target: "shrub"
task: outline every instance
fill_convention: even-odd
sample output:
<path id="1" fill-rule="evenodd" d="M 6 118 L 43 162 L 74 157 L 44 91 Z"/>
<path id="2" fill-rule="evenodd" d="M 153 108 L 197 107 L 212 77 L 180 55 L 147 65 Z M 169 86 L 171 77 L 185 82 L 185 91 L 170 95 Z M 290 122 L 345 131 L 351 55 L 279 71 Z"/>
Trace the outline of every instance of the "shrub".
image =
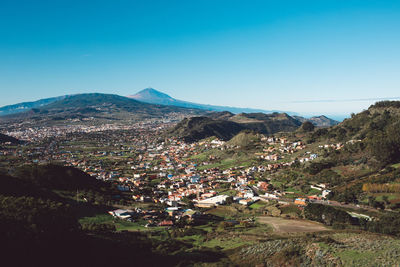
<path id="1" fill-rule="evenodd" d="M 312 220 L 317 221 L 323 223 L 327 225 L 340 224 L 344 224 L 355 225 L 359 224 L 358 219 L 351 216 L 346 212 L 342 210 L 337 209 L 333 207 L 325 205 L 313 203 L 309 203 L 304 210 L 304 214 L 306 218 Z"/>

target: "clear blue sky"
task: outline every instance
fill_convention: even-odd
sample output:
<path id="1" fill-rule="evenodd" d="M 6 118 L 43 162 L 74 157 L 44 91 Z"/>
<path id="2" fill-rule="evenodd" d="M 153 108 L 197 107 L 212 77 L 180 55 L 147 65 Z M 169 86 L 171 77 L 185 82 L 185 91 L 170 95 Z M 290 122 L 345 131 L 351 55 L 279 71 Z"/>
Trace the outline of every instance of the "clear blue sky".
<path id="1" fill-rule="evenodd" d="M 67 94 L 90 92 L 113 93 L 123 95 L 133 94 L 146 87 L 153 87 L 179 99 L 201 103 L 270 109 L 290 110 L 309 115 L 315 114 L 344 115 L 364 109 L 378 98 L 400 98 L 400 1 L 304 0 L 244 1 L 226 0 L 176 1 L 172 0 L 158 1 L 145 0 L 141 1 L 82 1 L 67 0 L 29 1 L 2 0 L 0 7 L 0 106 L 14 103 Z"/>

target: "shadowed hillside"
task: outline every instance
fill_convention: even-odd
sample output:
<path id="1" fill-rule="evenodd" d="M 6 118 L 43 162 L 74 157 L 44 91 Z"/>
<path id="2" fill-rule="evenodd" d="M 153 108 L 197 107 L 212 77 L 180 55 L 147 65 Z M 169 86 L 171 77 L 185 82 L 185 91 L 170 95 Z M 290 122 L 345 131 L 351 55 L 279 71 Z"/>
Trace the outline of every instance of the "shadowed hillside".
<path id="1" fill-rule="evenodd" d="M 271 114 L 257 113 L 243 113 L 235 115 L 229 112 L 210 113 L 207 117 L 194 117 L 189 119 L 185 119 L 174 128 L 167 133 L 171 136 L 174 136 L 182 138 L 188 142 L 193 142 L 208 137 L 215 136 L 222 140 L 228 140 L 243 130 L 251 130 L 258 133 L 267 134 L 273 134 L 279 132 L 291 132 L 296 130 L 302 123 L 284 113 L 275 113 Z"/>
<path id="2" fill-rule="evenodd" d="M 210 118 L 206 117 L 193 117 L 188 119 L 186 118 L 175 126 L 173 129 L 168 132 L 168 134 L 173 136 L 177 136 L 183 139 L 187 142 L 192 142 L 200 140 L 211 136 L 215 136 L 222 140 L 228 140 L 230 139 L 245 128 L 241 125 L 237 123 L 229 121 L 218 120 L 214 120 Z"/>
<path id="3" fill-rule="evenodd" d="M 285 113 L 274 113 L 270 114 L 258 113 L 241 113 L 229 118 L 229 120 L 240 124 L 246 128 L 253 130 L 259 133 L 268 134 L 273 134 L 279 132 L 288 132 L 295 131 L 302 123 Z"/>
<path id="4" fill-rule="evenodd" d="M 17 144 L 22 142 L 21 141 L 13 137 L 6 135 L 0 133 L 0 145 L 1 143 L 5 143 L 9 142 L 13 144 Z"/>

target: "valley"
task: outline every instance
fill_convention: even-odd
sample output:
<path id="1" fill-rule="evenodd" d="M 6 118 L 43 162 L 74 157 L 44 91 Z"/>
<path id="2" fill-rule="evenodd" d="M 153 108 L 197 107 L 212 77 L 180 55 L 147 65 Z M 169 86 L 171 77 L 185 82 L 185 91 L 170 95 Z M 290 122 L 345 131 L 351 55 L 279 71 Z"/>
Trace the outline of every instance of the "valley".
<path id="1" fill-rule="evenodd" d="M 0 18 L 0 267 L 349 267 L 400 266 L 400 0 L 271 1 L 220 0 L 216 1 L 38 1 L 1 1 Z"/>
<path id="2" fill-rule="evenodd" d="M 277 266 L 290 256 L 289 265 L 312 264 L 316 265 L 334 262 L 338 265 L 357 264 L 371 266 L 396 262 L 400 248 L 398 239 L 400 222 L 399 159 L 396 147 L 399 143 L 395 132 L 399 112 L 398 102 L 381 102 L 333 127 L 321 128 L 294 119 L 285 114 L 258 114 L 205 113 L 201 111 L 184 109 L 169 114 L 155 110 L 145 119 L 119 120 L 112 123 L 96 118 L 89 120 L 64 117 L 49 126 L 44 115 L 39 125 L 28 115 L 7 118 L 1 125 L 2 132 L 15 139 L 5 138 L 0 147 L 1 197 L 8 200 L 2 204 L 4 223 L 32 236 L 45 247 L 62 242 L 81 248 L 77 244 L 92 244 L 87 253 L 92 254 L 101 249 L 93 241 L 112 251 L 116 243 L 124 251 L 136 248 L 135 257 L 146 264 L 185 265 L 244 265 L 243 259 L 254 264 L 270 264 Z M 48 226 L 50 220 L 42 216 L 42 211 L 50 216 L 64 213 L 69 220 L 64 229 L 54 229 Z M 64 102 L 42 108 L 55 116 L 74 109 L 71 103 Z M 362 240 L 382 253 L 379 259 L 364 261 L 372 253 L 353 240 Z M 40 233 L 54 234 L 60 231 L 74 231 L 73 240 L 64 237 L 48 239 Z M 11 214 L 16 205 L 27 208 L 17 210 L 19 216 L 32 218 L 26 225 Z M 119 265 L 131 264 L 131 254 L 114 251 L 120 256 Z M 94 262 L 110 263 L 116 260 L 104 254 Z M 23 241 L 23 237 L 11 237 L 2 232 L 13 245 Z M 38 232 L 31 225 L 38 224 L 42 230 Z M 52 209 L 52 205 L 60 206 L 60 211 Z M 204 262 L 204 255 L 209 255 L 208 262 Z M 89 262 L 93 257 L 81 257 Z M 383 135 L 385 139 L 373 139 Z"/>

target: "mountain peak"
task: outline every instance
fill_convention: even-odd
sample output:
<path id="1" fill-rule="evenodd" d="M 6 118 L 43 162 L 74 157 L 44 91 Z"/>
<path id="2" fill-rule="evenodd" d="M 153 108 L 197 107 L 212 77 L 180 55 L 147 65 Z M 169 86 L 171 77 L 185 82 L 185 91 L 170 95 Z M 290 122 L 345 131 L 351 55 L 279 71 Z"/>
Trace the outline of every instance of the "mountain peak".
<path id="1" fill-rule="evenodd" d="M 148 88 L 144 89 L 134 95 L 127 96 L 130 98 L 145 102 L 149 102 L 151 103 L 155 101 L 166 100 L 170 101 L 174 99 L 168 95 L 153 88 Z"/>
<path id="2" fill-rule="evenodd" d="M 217 106 L 205 104 L 200 104 L 176 99 L 168 95 L 153 88 L 146 88 L 135 94 L 126 97 L 137 100 L 143 102 L 153 104 L 165 105 L 169 105 L 188 108 L 193 108 L 212 111 L 228 111 L 236 114 L 244 112 L 247 113 L 261 112 L 264 113 L 271 113 L 275 111 L 271 110 L 266 110 L 247 108 L 240 108 L 225 106 Z"/>

